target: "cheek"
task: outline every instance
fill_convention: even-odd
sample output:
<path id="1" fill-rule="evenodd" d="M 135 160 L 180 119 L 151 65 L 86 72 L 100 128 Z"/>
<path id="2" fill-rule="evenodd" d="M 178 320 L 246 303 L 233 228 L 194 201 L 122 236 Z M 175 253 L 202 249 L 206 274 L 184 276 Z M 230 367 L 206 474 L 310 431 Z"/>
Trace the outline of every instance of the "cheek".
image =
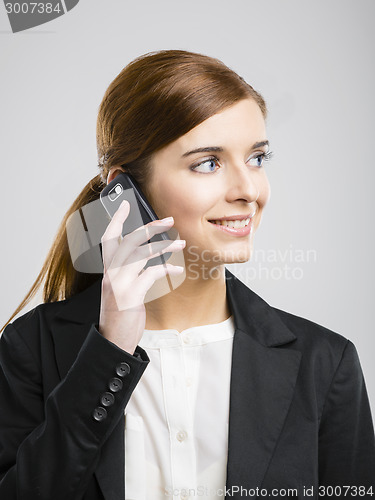
<path id="1" fill-rule="evenodd" d="M 159 182 L 157 188 L 153 192 L 155 193 L 153 197 L 154 201 L 154 208 L 160 218 L 172 215 L 177 222 L 183 220 L 188 220 L 192 222 L 195 220 L 198 222 L 210 208 L 210 199 L 207 187 L 197 185 L 191 186 L 186 182 L 182 182 L 176 178 L 174 182 Z"/>
<path id="2" fill-rule="evenodd" d="M 263 175 L 259 184 L 259 196 L 257 201 L 260 208 L 263 208 L 268 202 L 270 198 L 271 190 L 269 181 L 265 174 Z"/>
<path id="3" fill-rule="evenodd" d="M 153 208 L 160 219 L 171 216 L 176 217 L 176 210 L 179 206 L 178 200 L 183 196 L 178 187 L 178 184 L 174 184 L 163 178 L 154 181 L 150 188 L 150 194 L 148 198 L 151 203 Z"/>

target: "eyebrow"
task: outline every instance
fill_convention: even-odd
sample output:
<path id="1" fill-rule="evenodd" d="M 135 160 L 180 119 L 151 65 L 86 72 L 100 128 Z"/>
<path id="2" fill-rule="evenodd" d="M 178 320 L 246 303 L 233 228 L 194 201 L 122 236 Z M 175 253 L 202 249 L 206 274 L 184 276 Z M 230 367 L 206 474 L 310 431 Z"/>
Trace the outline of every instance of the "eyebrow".
<path id="1" fill-rule="evenodd" d="M 197 148 L 193 150 L 186 152 L 181 157 L 185 157 L 195 153 L 208 152 L 214 151 L 215 152 L 222 152 L 225 150 L 221 147 L 217 146 L 207 146 L 209 147 L 205 147 Z M 269 141 L 267 140 L 263 140 L 265 141 L 259 141 L 254 143 L 251 149 L 255 149 L 264 146 L 269 146 Z"/>

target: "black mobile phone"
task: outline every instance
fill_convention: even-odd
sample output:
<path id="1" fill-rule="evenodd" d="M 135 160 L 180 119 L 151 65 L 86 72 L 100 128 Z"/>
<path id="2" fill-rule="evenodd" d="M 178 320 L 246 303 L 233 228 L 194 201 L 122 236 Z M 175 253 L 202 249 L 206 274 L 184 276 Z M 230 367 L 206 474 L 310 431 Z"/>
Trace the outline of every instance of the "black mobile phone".
<path id="1" fill-rule="evenodd" d="M 100 200 L 111 219 L 124 199 L 130 203 L 130 212 L 123 226 L 122 237 L 145 224 L 158 219 L 157 215 L 136 181 L 130 174 L 122 172 L 115 177 L 100 193 Z M 145 244 L 163 240 L 172 240 L 176 239 L 176 231 L 171 228 L 169 230 L 155 235 L 151 239 L 144 243 Z M 144 268 L 145 269 L 150 266 L 161 264 L 165 264 L 172 254 L 170 251 L 148 260 Z"/>

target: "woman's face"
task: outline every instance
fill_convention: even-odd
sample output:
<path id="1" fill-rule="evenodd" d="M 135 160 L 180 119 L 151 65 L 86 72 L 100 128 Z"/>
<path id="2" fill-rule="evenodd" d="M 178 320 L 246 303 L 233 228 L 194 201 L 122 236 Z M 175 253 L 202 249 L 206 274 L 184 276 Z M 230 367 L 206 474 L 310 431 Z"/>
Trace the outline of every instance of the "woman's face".
<path id="1" fill-rule="evenodd" d="M 255 145 L 267 141 L 264 119 L 260 109 L 253 99 L 244 99 L 209 118 L 172 143 L 155 153 L 153 157 L 151 178 L 147 188 L 149 200 L 159 218 L 174 216 L 174 227 L 178 232 L 180 238 L 187 240 L 184 252 L 185 259 L 197 261 L 202 258 L 208 267 L 224 263 L 245 262 L 251 257 L 253 236 L 260 223 L 263 210 L 270 196 L 270 188 L 264 167 L 263 155 L 269 150 L 267 144 Z M 243 220 L 244 216 L 252 217 L 249 224 L 251 230 L 243 235 L 223 229 L 209 221 L 232 217 Z M 207 148 L 204 152 L 190 152 L 199 148 Z"/>

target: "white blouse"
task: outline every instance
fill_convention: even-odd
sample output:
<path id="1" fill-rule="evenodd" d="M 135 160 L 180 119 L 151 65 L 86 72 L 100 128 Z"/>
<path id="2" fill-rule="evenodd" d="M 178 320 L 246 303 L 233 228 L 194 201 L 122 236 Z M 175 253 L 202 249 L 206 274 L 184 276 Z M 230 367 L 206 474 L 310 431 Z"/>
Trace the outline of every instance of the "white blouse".
<path id="1" fill-rule="evenodd" d="M 125 409 L 125 486 L 126 500 L 177 500 L 198 499 L 208 500 L 223 499 L 226 477 L 228 438 L 230 378 L 234 324 L 233 315 L 221 323 L 189 328 L 180 332 L 174 329 L 160 330 L 145 330 L 139 344 L 148 354 L 150 362 L 136 386 Z"/>

